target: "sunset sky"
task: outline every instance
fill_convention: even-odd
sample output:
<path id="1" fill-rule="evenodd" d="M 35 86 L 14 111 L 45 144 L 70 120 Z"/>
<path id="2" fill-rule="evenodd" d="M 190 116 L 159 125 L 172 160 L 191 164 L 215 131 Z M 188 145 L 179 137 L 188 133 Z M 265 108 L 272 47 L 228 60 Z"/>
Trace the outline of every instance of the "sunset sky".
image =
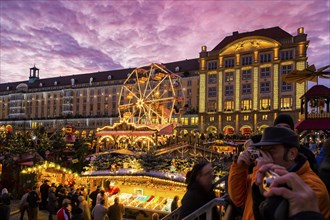
<path id="1" fill-rule="evenodd" d="M 139 66 L 156 62 L 163 63 L 198 57 L 202 45 L 206 45 L 209 51 L 214 47 L 227 35 L 231 35 L 233 31 L 245 32 L 263 28 L 278 26 L 291 34 L 296 35 L 297 28 L 304 27 L 310 41 L 308 50 L 309 64 L 315 64 L 317 68 L 330 64 L 330 1 L 326 0 L 280 1 L 221 1 L 163 1 L 133 0 L 127 1 L 85 0 L 81 1 L 75 0 L 58 1 L 54 0 L 32 1 L 28 0 L 22 1 L 0 0 L 0 23 L 1 27 L 0 44 L 0 83 L 28 80 L 29 70 L 35 64 L 40 70 L 40 77 L 43 78 L 102 71 Z M 330 87 L 330 80 L 321 82 Z"/>

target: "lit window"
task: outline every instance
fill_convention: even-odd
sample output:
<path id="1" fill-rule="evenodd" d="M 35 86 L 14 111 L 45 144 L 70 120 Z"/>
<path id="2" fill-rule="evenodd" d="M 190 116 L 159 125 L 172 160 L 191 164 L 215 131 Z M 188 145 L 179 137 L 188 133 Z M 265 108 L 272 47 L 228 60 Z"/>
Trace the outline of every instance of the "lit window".
<path id="1" fill-rule="evenodd" d="M 248 121 L 249 119 L 249 115 L 244 115 L 243 118 L 244 121 Z"/>
<path id="2" fill-rule="evenodd" d="M 209 84 L 213 84 L 217 83 L 217 75 L 215 74 L 208 74 L 208 82 Z"/>
<path id="3" fill-rule="evenodd" d="M 268 120 L 268 115 L 262 115 L 262 120 Z"/>
<path id="4" fill-rule="evenodd" d="M 246 69 L 248 70 L 242 70 L 242 78 L 243 80 L 247 80 L 251 79 L 251 69 Z"/>
<path id="5" fill-rule="evenodd" d="M 231 116 L 227 116 L 226 119 L 226 121 L 231 121 L 232 119 L 232 117 Z"/>
<path id="6" fill-rule="evenodd" d="M 252 63 L 252 56 L 242 56 L 242 57 L 241 61 L 243 62 L 241 62 L 243 66 L 246 65 L 251 65 Z"/>
<path id="7" fill-rule="evenodd" d="M 281 109 L 292 109 L 292 97 L 284 97 L 282 98 L 281 99 Z"/>
<path id="8" fill-rule="evenodd" d="M 271 62 L 271 53 L 262 53 L 264 54 L 260 54 L 259 57 L 259 61 L 260 63 Z"/>
<path id="9" fill-rule="evenodd" d="M 248 84 L 242 84 L 242 94 L 251 94 L 251 84 L 250 83 Z"/>
<path id="10" fill-rule="evenodd" d="M 263 77 L 269 77 L 270 75 L 270 67 L 264 67 L 266 68 L 261 68 L 260 71 L 260 76 Z"/>
<path id="11" fill-rule="evenodd" d="M 198 125 L 198 117 L 192 117 L 191 120 L 191 125 Z"/>
<path id="12" fill-rule="evenodd" d="M 269 81 L 267 82 L 261 82 L 260 85 L 260 91 L 261 93 L 265 93 L 270 92 L 270 82 Z"/>
<path id="13" fill-rule="evenodd" d="M 224 111 L 233 111 L 234 109 L 234 101 L 225 101 L 224 104 Z"/>
<path id="14" fill-rule="evenodd" d="M 208 97 L 216 97 L 216 87 L 209 87 L 208 90 Z"/>
<path id="15" fill-rule="evenodd" d="M 218 65 L 217 66 L 217 61 L 209 61 L 207 64 L 207 69 L 210 70 L 216 70 Z"/>
<path id="16" fill-rule="evenodd" d="M 235 58 L 226 58 L 228 59 L 224 59 L 224 60 L 225 66 L 224 64 L 225 68 L 234 67 L 235 65 Z"/>
<path id="17" fill-rule="evenodd" d="M 232 72 L 226 72 L 225 75 L 225 81 L 228 82 L 229 82 L 234 80 L 234 73 Z"/>
<path id="18" fill-rule="evenodd" d="M 232 96 L 233 94 L 234 89 L 233 91 L 233 85 L 227 85 L 229 86 L 225 86 L 225 95 L 228 96 Z"/>
<path id="19" fill-rule="evenodd" d="M 214 117 L 210 117 L 209 120 L 210 122 L 214 122 L 215 118 Z"/>
<path id="20" fill-rule="evenodd" d="M 270 110 L 271 106 L 270 105 L 270 101 L 272 101 L 268 98 L 264 98 L 266 99 L 260 99 L 260 109 L 263 110 Z"/>
<path id="21" fill-rule="evenodd" d="M 251 110 L 252 104 L 252 100 L 250 99 L 245 99 L 241 101 L 242 106 L 241 109 L 242 111 L 246 111 Z"/>

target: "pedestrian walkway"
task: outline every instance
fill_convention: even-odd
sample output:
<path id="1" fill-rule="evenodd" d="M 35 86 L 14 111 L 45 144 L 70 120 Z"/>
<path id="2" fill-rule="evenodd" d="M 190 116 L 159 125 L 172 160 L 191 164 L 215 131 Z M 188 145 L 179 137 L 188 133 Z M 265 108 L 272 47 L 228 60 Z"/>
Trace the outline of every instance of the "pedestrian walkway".
<path id="1" fill-rule="evenodd" d="M 11 207 L 10 220 L 20 220 L 20 216 L 19 203 L 20 200 L 11 200 Z M 48 211 L 44 210 L 42 211 L 38 211 L 38 220 L 48 220 Z M 28 220 L 28 217 L 26 212 L 23 219 L 24 220 Z M 57 217 L 53 218 L 56 219 L 56 218 Z"/>

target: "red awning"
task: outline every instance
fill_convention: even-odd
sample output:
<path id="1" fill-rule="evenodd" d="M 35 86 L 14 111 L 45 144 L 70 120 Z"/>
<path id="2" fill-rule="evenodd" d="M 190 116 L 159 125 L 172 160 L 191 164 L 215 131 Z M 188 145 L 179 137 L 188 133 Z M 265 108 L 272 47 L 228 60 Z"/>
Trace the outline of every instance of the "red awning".
<path id="1" fill-rule="evenodd" d="M 299 130 L 330 130 L 330 119 L 308 119 L 297 123 L 295 126 L 296 129 Z"/>

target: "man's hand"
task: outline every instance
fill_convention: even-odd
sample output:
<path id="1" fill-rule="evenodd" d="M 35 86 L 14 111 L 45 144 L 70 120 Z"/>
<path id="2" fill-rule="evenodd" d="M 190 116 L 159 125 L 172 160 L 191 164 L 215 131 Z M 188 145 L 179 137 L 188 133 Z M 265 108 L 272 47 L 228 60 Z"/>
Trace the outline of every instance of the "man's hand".
<path id="1" fill-rule="evenodd" d="M 290 206 L 289 209 L 289 216 L 292 216 L 301 212 L 306 211 L 310 211 L 319 212 L 317 198 L 314 192 L 296 173 L 292 172 L 288 172 L 285 168 L 278 165 L 272 164 L 268 164 L 261 167 L 258 172 L 256 178 L 255 183 L 258 185 L 262 184 L 263 177 L 265 172 L 269 170 L 276 172 L 279 176 L 272 183 L 268 192 L 264 191 L 263 194 L 266 197 L 276 196 L 280 196 L 288 200 Z M 283 187 L 284 184 L 288 187 Z"/>
<path id="2" fill-rule="evenodd" d="M 261 166 L 267 164 L 274 163 L 273 159 L 270 153 L 266 151 L 261 150 L 259 151 L 260 153 L 260 158 L 259 156 L 256 160 L 256 164 L 259 166 Z"/>
<path id="3" fill-rule="evenodd" d="M 244 151 L 239 155 L 237 160 L 237 164 L 241 166 L 249 166 L 253 161 L 251 159 L 251 154 L 246 150 Z"/>

